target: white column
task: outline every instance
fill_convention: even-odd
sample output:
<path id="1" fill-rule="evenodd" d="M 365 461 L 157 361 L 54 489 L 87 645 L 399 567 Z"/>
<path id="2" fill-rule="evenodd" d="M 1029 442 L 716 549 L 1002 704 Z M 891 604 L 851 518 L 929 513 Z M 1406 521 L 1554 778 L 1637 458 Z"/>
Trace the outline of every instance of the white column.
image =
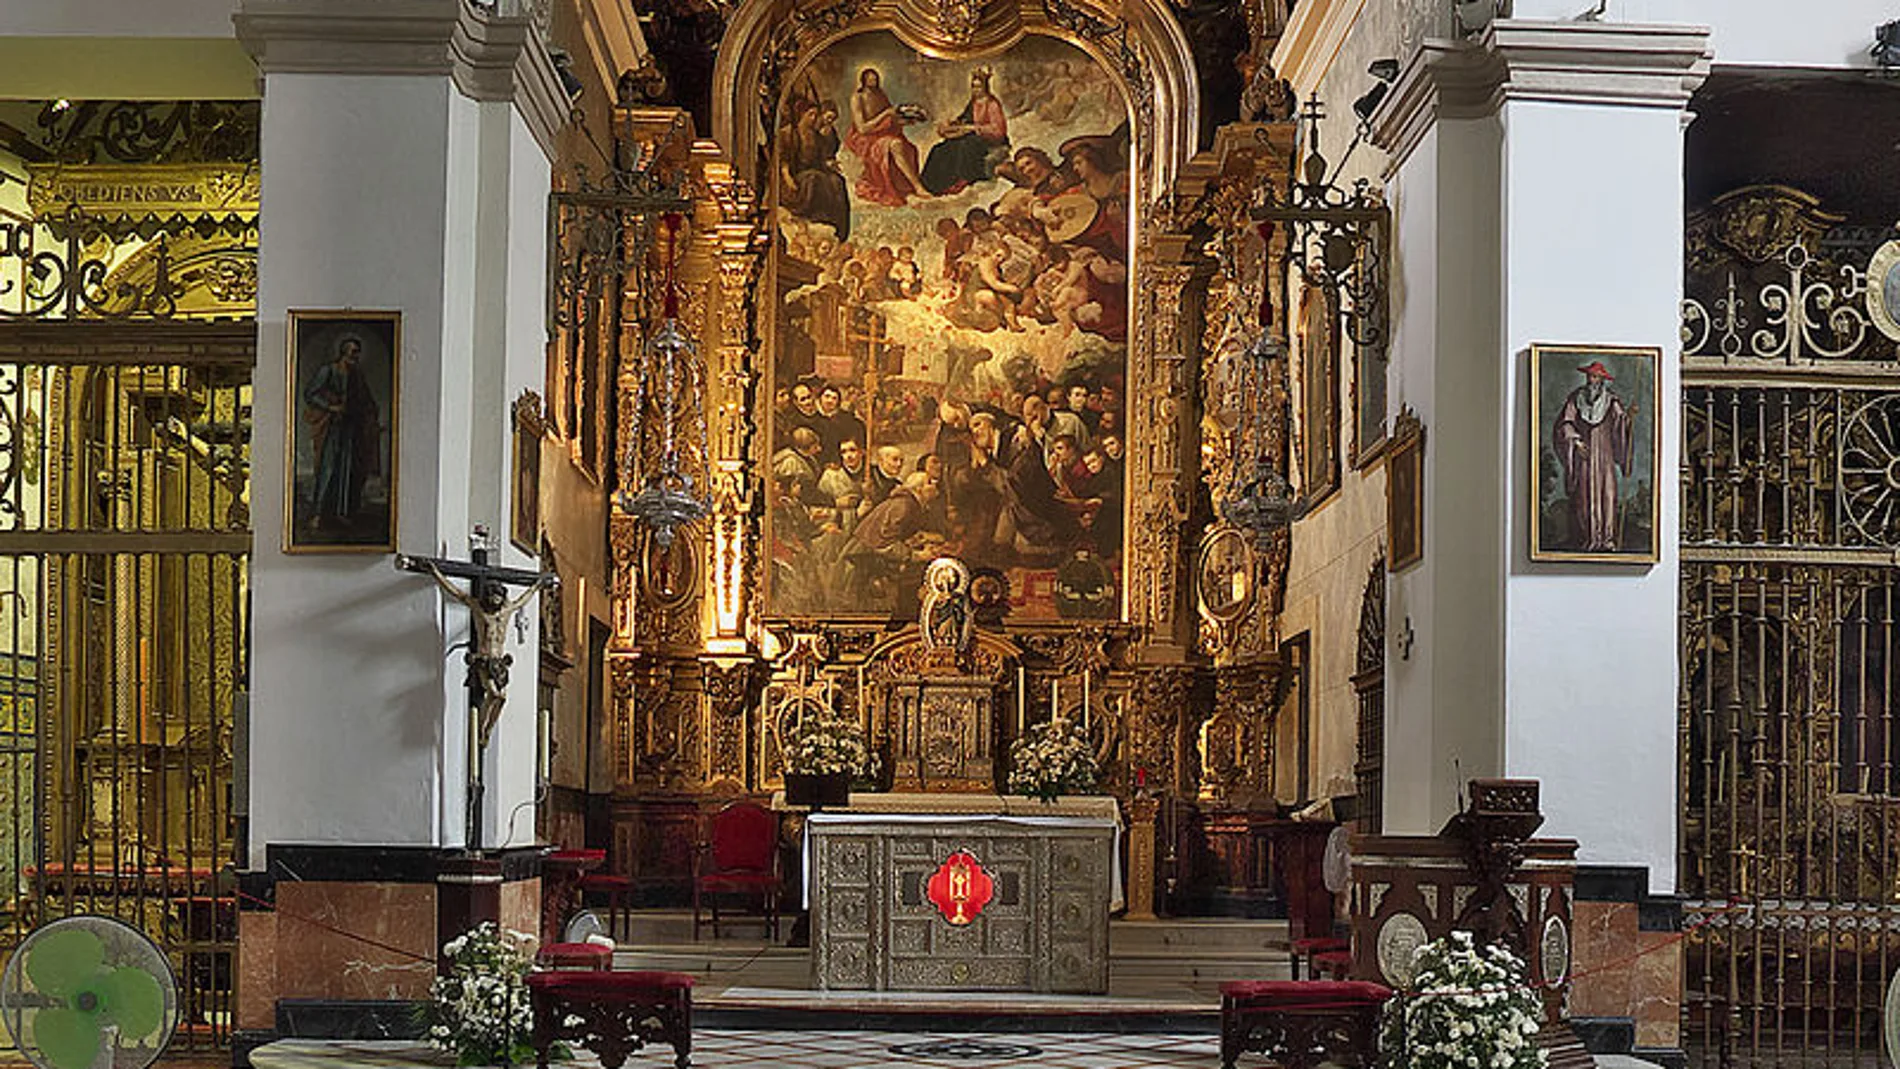
<path id="1" fill-rule="evenodd" d="M 1385 828 L 1400 833 L 1434 832 L 1457 807 L 1459 784 L 1476 775 L 1541 779 L 1546 834 L 1578 838 L 1585 862 L 1646 865 L 1654 890 L 1673 888 L 1677 653 L 1677 330 L 1682 268 L 1682 130 L 1688 96 L 1706 71 L 1706 30 L 1673 26 L 1504 20 L 1473 45 L 1426 42 L 1378 118 L 1380 139 L 1394 154 L 1391 191 L 1395 214 L 1393 405 L 1412 405 L 1426 425 L 1425 561 L 1395 578 L 1390 586 Z M 1656 565 L 1532 564 L 1528 558 L 1530 499 L 1527 347 L 1533 342 L 1656 345 L 1664 350 L 1658 469 L 1666 481 L 1658 523 L 1663 558 Z"/>
<path id="2" fill-rule="evenodd" d="M 1706 73 L 1707 30 L 1675 26 L 1507 21 L 1494 26 L 1490 40 L 1512 69 L 1503 107 L 1505 356 L 1509 362 L 1509 572 L 1506 582 L 1506 774 L 1541 779 L 1547 834 L 1578 838 L 1580 862 L 1647 865 L 1653 892 L 1674 890 L 1678 643 L 1679 330 L 1683 272 L 1683 136 L 1689 95 Z M 1660 346 L 1664 358 L 1657 402 L 1660 560 L 1647 566 L 1532 563 L 1527 556 L 1535 490 L 1530 484 L 1532 437 L 1526 351 L 1534 341 Z"/>
<path id="3" fill-rule="evenodd" d="M 397 447 L 399 548 L 408 553 L 466 557 L 471 524 L 489 526 L 500 562 L 528 567 L 532 558 L 506 546 L 511 455 L 508 404 L 523 386 L 539 383 L 543 221 L 549 174 L 545 149 L 561 110 L 551 68 L 524 20 L 488 17 L 461 0 L 392 0 L 372 6 L 338 0 L 247 0 L 237 17 L 238 31 L 264 71 L 263 166 L 254 455 L 254 585 L 251 863 L 260 867 L 267 843 L 464 846 L 466 704 L 461 653 L 448 647 L 467 638 L 467 612 L 446 602 L 426 577 L 395 572 L 388 554 L 292 555 L 282 553 L 287 311 L 293 308 L 353 308 L 402 311 L 402 351 Z M 529 606 L 524 640 L 515 645 L 509 701 L 490 747 L 485 840 L 499 845 L 514 815 L 518 844 L 532 827 L 537 613 Z"/>

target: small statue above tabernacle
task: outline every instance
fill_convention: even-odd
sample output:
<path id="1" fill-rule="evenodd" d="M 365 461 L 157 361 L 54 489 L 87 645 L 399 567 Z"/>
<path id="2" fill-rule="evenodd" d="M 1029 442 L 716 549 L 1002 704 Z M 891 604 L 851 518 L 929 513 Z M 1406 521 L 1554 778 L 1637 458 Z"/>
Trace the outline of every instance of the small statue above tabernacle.
<path id="1" fill-rule="evenodd" d="M 964 563 L 953 557 L 941 557 L 932 561 L 926 569 L 921 594 L 920 629 L 923 646 L 932 650 L 942 650 L 960 654 L 968 651 L 973 637 L 974 614 L 970 599 L 971 573 Z"/>

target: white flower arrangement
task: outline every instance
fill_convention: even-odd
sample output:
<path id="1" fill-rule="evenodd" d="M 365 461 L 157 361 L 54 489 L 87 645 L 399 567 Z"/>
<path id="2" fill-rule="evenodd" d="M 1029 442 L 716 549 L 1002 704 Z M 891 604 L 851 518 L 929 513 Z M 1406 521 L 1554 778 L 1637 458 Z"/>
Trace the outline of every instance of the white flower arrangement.
<path id="1" fill-rule="evenodd" d="M 858 780 L 874 779 L 879 772 L 876 754 L 869 748 L 863 731 L 856 722 L 828 711 L 804 715 L 787 733 L 782 748 L 785 771 L 797 774 L 847 774 Z"/>
<path id="2" fill-rule="evenodd" d="M 1058 716 L 1048 721 L 1032 726 L 1011 745 L 1007 786 L 1011 792 L 1051 802 L 1060 795 L 1086 793 L 1095 789 L 1099 781 L 1099 773 L 1088 735 L 1066 717 Z"/>
<path id="3" fill-rule="evenodd" d="M 1415 1069 L 1546 1069 L 1548 1053 L 1535 1042 L 1542 1025 L 1543 1005 L 1539 994 L 1528 985 L 1525 963 L 1505 947 L 1494 944 L 1478 946 L 1470 932 L 1455 931 L 1416 950 L 1413 988 L 1386 1003 L 1382 1028 L 1382 1046 L 1388 1061 Z"/>
<path id="4" fill-rule="evenodd" d="M 531 1042 L 532 1014 L 526 977 L 531 967 L 535 938 L 527 933 L 499 928 L 494 922 L 485 922 L 444 945 L 444 955 L 452 961 L 449 973 L 433 980 L 431 988 L 433 1022 L 427 1036 L 432 1047 L 456 1056 L 458 1065 L 523 1065 L 536 1060 Z"/>

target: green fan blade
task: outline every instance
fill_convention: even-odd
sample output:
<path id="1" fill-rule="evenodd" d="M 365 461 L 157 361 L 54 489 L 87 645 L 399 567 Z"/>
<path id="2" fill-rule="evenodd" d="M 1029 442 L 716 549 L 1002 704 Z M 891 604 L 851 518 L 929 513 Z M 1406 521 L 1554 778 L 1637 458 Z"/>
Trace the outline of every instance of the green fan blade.
<path id="1" fill-rule="evenodd" d="M 40 1047 L 49 1063 L 57 1069 L 90 1069 L 98 1055 L 102 1039 L 102 1031 L 94 1016 L 73 1009 L 56 1008 L 39 1010 L 32 1018 L 33 1041 Z"/>
<path id="2" fill-rule="evenodd" d="M 105 955 L 105 947 L 98 935 L 82 926 L 48 929 L 32 939 L 25 963 L 25 973 L 38 991 L 55 997 L 70 998 L 101 969 Z"/>
<path id="3" fill-rule="evenodd" d="M 104 998 L 104 1018 L 118 1026 L 122 1040 L 142 1041 L 157 1031 L 163 1021 L 164 999 L 159 981 L 148 973 L 132 967 L 119 967 L 103 978 L 97 987 Z"/>

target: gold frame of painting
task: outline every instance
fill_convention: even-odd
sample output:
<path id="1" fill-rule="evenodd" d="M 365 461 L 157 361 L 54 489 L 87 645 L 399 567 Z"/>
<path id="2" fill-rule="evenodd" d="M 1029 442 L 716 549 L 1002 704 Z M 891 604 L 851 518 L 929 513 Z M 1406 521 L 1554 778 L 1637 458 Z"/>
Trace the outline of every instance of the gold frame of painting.
<path id="1" fill-rule="evenodd" d="M 1660 479 L 1661 443 L 1658 406 L 1661 395 L 1661 347 L 1539 343 L 1529 346 L 1527 451 L 1530 455 L 1525 516 L 1530 560 L 1541 562 L 1586 562 L 1647 565 L 1659 560 Z M 1552 421 L 1563 418 L 1571 399 L 1598 377 L 1587 369 L 1601 367 L 1614 384 L 1616 377 L 1629 378 L 1631 365 L 1641 366 L 1638 395 L 1630 402 L 1609 387 L 1615 400 L 1623 405 L 1628 417 L 1613 417 L 1609 408 L 1591 426 L 1610 418 L 1628 418 L 1630 462 L 1613 461 L 1625 471 L 1621 478 L 1611 469 L 1612 488 L 1619 491 L 1622 478 L 1638 479 L 1633 463 L 1639 449 L 1646 451 L 1649 488 L 1646 503 L 1649 516 L 1647 544 L 1635 550 L 1554 547 L 1546 526 L 1555 524 L 1546 514 L 1544 487 L 1546 478 L 1555 478 L 1559 487 L 1567 488 L 1562 502 L 1569 502 L 1567 468 L 1553 452 L 1554 467 L 1546 466 L 1546 437 L 1556 438 Z M 1568 390 L 1552 409 L 1544 400 L 1545 361 L 1560 362 L 1566 375 L 1585 374 L 1585 384 Z M 1620 540 L 1626 533 L 1627 519 L 1615 518 L 1614 537 Z M 1640 425 L 1643 415 L 1648 416 L 1646 433 Z M 1577 523 L 1572 509 L 1571 524 Z"/>

